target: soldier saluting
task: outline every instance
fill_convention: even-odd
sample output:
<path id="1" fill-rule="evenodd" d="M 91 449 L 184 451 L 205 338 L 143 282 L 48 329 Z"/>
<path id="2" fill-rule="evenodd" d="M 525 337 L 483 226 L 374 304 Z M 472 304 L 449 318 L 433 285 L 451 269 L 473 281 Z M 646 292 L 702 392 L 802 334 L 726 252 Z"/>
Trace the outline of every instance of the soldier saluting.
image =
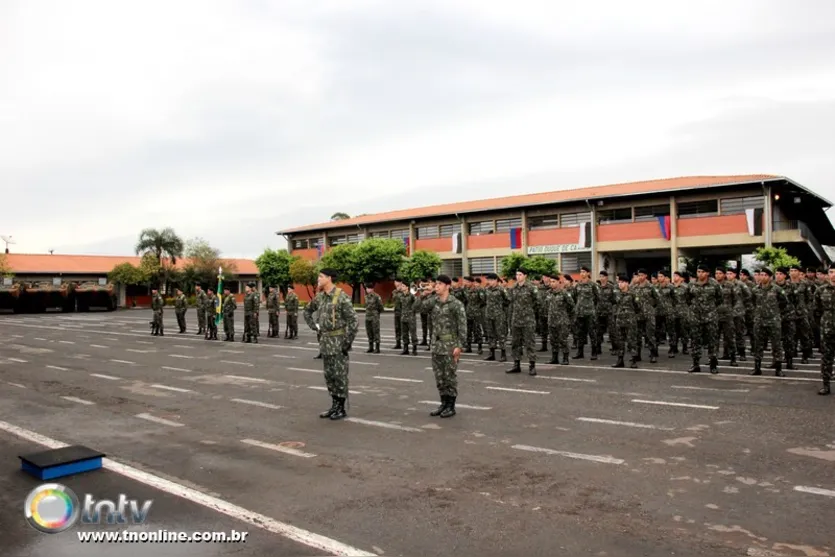
<path id="1" fill-rule="evenodd" d="M 304 318 L 309 327 L 319 333 L 320 354 L 322 355 L 326 385 L 332 398 L 332 405 L 330 409 L 320 414 L 321 418 L 336 420 L 346 417 L 345 405 L 348 395 L 349 352 L 358 330 L 357 316 L 350 299 L 343 291 L 335 286 L 333 281 L 339 273 L 333 269 L 327 268 L 321 270 L 318 277 L 318 286 L 321 291 L 304 309 Z"/>

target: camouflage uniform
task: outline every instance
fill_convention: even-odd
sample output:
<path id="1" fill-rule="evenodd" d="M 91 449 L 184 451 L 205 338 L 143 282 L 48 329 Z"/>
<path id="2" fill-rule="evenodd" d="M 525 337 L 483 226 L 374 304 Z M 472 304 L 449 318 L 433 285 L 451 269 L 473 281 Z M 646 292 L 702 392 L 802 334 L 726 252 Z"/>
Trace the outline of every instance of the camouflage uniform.
<path id="1" fill-rule="evenodd" d="M 206 297 L 206 330 L 205 339 L 210 340 L 217 340 L 217 326 L 216 321 L 217 313 L 217 309 L 219 301 L 213 292 L 212 294 Z"/>
<path id="2" fill-rule="evenodd" d="M 420 308 L 418 312 L 420 316 L 422 339 L 420 346 L 428 346 L 429 344 L 428 338 L 429 328 L 429 321 L 430 317 L 428 305 L 424 303 L 426 295 L 421 292 L 420 299 Z"/>
<path id="3" fill-rule="evenodd" d="M 177 297 L 175 301 L 175 312 L 179 328 L 181 333 L 185 333 L 187 328 L 186 326 L 185 315 L 188 307 L 187 300 L 184 294 L 180 293 Z"/>
<path id="4" fill-rule="evenodd" d="M 204 334 L 206 331 L 206 311 L 207 295 L 201 288 L 196 295 L 196 305 L 199 329 L 197 334 Z"/>
<path id="5" fill-rule="evenodd" d="M 681 284 L 674 286 L 672 292 L 674 300 L 673 307 L 672 321 L 669 328 L 670 338 L 670 355 L 671 357 L 679 353 L 678 345 L 681 340 L 681 353 L 686 355 L 689 354 L 689 343 L 692 319 L 692 312 L 689 303 L 689 286 L 687 282 L 682 282 Z"/>
<path id="6" fill-rule="evenodd" d="M 753 346 L 753 332 L 754 328 L 753 321 L 754 308 L 753 303 L 753 291 L 758 285 L 749 280 L 739 281 L 748 289 L 749 295 L 745 302 L 745 326 L 747 334 Z"/>
<path id="7" fill-rule="evenodd" d="M 815 311 L 821 316 L 820 325 L 820 345 L 822 353 L 821 372 L 823 387 L 818 393 L 824 396 L 831 393 L 831 382 L 833 374 L 833 361 L 835 357 L 835 287 L 829 282 L 816 286 L 815 293 Z"/>
<path id="8" fill-rule="evenodd" d="M 402 293 L 395 289 L 392 294 L 391 300 L 393 304 L 396 345 L 392 349 L 401 349 L 402 327 Z"/>
<path id="9" fill-rule="evenodd" d="M 784 291 L 773 282 L 766 285 L 759 285 L 753 289 L 754 307 L 754 343 L 753 350 L 755 361 L 754 375 L 761 375 L 761 364 L 766 343 L 771 342 L 774 367 L 780 374 L 783 359 L 782 324 L 781 314 L 788 309 L 788 299 Z"/>
<path id="10" fill-rule="evenodd" d="M 576 306 L 575 328 L 577 343 L 577 352 L 573 359 L 579 359 L 584 357 L 584 347 L 588 339 L 592 345 L 591 359 L 596 360 L 598 355 L 597 350 L 597 319 L 596 312 L 600 297 L 598 284 L 590 280 L 586 282 L 579 281 L 575 283 L 573 294 Z"/>
<path id="11" fill-rule="evenodd" d="M 367 291 L 366 298 L 365 326 L 368 339 L 369 347 L 367 353 L 380 353 L 380 315 L 383 310 L 383 301 L 379 294 L 373 291 Z"/>
<path id="12" fill-rule="evenodd" d="M 458 365 L 453 356 L 453 351 L 457 348 L 462 350 L 467 339 L 467 319 L 465 309 L 462 303 L 450 295 L 445 302 L 436 297 L 431 299 L 427 304 L 431 309 L 431 315 L 434 326 L 432 344 L 432 366 L 437 388 L 442 401 L 442 406 L 431 414 L 443 417 L 449 417 L 455 414 L 455 401 L 458 395 L 457 382 L 457 369 Z"/>
<path id="13" fill-rule="evenodd" d="M 609 341 L 614 352 L 615 322 L 611 315 L 615 304 L 616 294 L 616 288 L 611 282 L 607 282 L 606 285 L 599 285 L 599 302 L 597 308 L 597 343 L 596 341 L 598 355 L 602 353 L 603 335 L 605 331 L 608 335 Z"/>
<path id="14" fill-rule="evenodd" d="M 615 291 L 614 323 L 615 321 L 617 362 L 613 367 L 625 367 L 624 359 L 627 352 L 630 356 L 630 367 L 636 368 L 639 352 L 638 335 L 639 337 L 638 316 L 642 309 L 636 298 L 636 290 L 629 288 L 624 292 L 619 290 Z"/>
<path id="15" fill-rule="evenodd" d="M 734 280 L 731 284 L 733 285 L 734 291 L 733 297 L 734 301 L 732 312 L 732 317 L 734 325 L 735 342 L 737 355 L 741 361 L 746 361 L 746 355 L 745 333 L 746 329 L 746 313 L 748 305 L 752 302 L 752 292 L 746 284 L 738 280 Z"/>
<path id="16" fill-rule="evenodd" d="M 242 339 L 242 342 L 250 343 L 254 340 L 257 344 L 257 337 L 255 334 L 255 318 L 254 314 L 256 309 L 255 302 L 254 292 L 250 291 L 245 294 L 243 302 L 244 306 L 244 331 Z"/>
<path id="17" fill-rule="evenodd" d="M 268 312 L 268 337 L 277 337 L 279 333 L 279 320 L 280 298 L 278 292 L 274 290 L 267 295 L 266 302 L 266 308 Z"/>
<path id="18" fill-rule="evenodd" d="M 511 318 L 510 326 L 511 332 L 514 367 L 507 372 L 512 373 L 521 372 L 520 364 L 522 357 L 526 355 L 529 362 L 529 373 L 535 376 L 536 350 L 536 340 L 535 336 L 536 322 L 535 310 L 537 302 L 537 292 L 534 286 L 527 281 L 523 284 L 516 283 L 509 291 L 510 296 Z"/>
<path id="19" fill-rule="evenodd" d="M 468 335 L 466 347 L 466 352 L 471 353 L 473 342 L 478 345 L 479 354 L 483 353 L 483 327 L 485 294 L 482 288 L 472 287 L 466 291 L 467 298 L 466 313 L 468 322 L 467 327 Z"/>
<path id="20" fill-rule="evenodd" d="M 689 285 L 689 297 L 692 310 L 691 333 L 690 337 L 693 365 L 690 369 L 691 373 L 700 371 L 699 363 L 703 347 L 707 348 L 711 373 L 718 373 L 718 361 L 717 355 L 718 345 L 718 329 L 717 325 L 718 317 L 718 308 L 723 304 L 722 293 L 722 288 L 716 280 L 711 277 L 704 283 L 694 282 Z"/>
<path id="21" fill-rule="evenodd" d="M 569 331 L 575 319 L 576 304 L 570 292 L 564 288 L 551 290 L 547 298 L 547 322 L 551 346 L 552 358 L 549 363 L 554 364 L 560 363 L 564 365 L 568 365 L 569 343 Z M 559 359 L 560 352 L 563 356 L 561 363 Z"/>
<path id="22" fill-rule="evenodd" d="M 648 280 L 641 284 L 637 283 L 629 287 L 632 292 L 641 309 L 637 321 L 638 332 L 637 349 L 637 361 L 641 361 L 642 342 L 645 338 L 650 354 L 651 362 L 655 362 L 658 354 L 657 350 L 655 316 L 655 311 L 659 296 L 657 290 Z"/>
<path id="23" fill-rule="evenodd" d="M 298 338 L 298 320 L 299 300 L 295 292 L 288 292 L 285 296 L 285 306 L 286 318 L 285 337 L 291 339 Z"/>
<path id="24" fill-rule="evenodd" d="M 821 338 L 822 331 L 821 326 L 822 316 L 820 307 L 816 304 L 813 304 L 813 306 L 810 310 L 810 320 L 814 335 L 813 344 L 814 348 L 822 351 Z M 810 287 L 812 291 L 813 300 L 816 299 L 817 290 L 829 283 L 826 281 L 820 281 L 816 279 L 810 281 Z"/>
<path id="25" fill-rule="evenodd" d="M 410 290 L 405 293 L 401 292 L 402 313 L 401 321 L 402 325 L 402 331 L 403 355 L 409 354 L 410 339 L 411 339 L 412 351 L 413 356 L 417 354 L 417 338 L 416 323 L 414 307 L 418 301 L 414 294 Z"/>
<path id="26" fill-rule="evenodd" d="M 727 280 L 723 280 L 720 284 L 722 296 L 722 302 L 717 311 L 718 323 L 717 321 L 718 332 L 724 340 L 724 347 L 722 359 L 729 360 L 732 366 L 736 366 L 736 338 L 734 325 L 733 310 L 735 303 L 735 297 L 736 289 L 733 283 Z"/>
<path id="27" fill-rule="evenodd" d="M 233 294 L 229 294 L 224 296 L 222 303 L 223 322 L 225 337 L 224 341 L 234 341 L 235 334 L 234 317 L 234 313 L 237 308 L 237 303 Z"/>
<path id="28" fill-rule="evenodd" d="M 808 363 L 808 358 L 812 356 L 813 346 L 814 334 L 811 322 L 814 305 L 814 295 L 810 283 L 805 279 L 801 279 L 793 284 L 796 294 L 796 337 L 801 346 L 802 363 Z M 794 345 L 792 350 L 796 350 L 796 345 Z"/>
<path id="29" fill-rule="evenodd" d="M 787 369 L 793 369 L 793 359 L 796 355 L 796 334 L 798 295 L 794 284 L 787 280 L 781 283 L 775 280 L 775 284 L 783 290 L 786 296 L 787 302 L 785 309 L 782 313 L 782 332 L 783 354 L 787 365 Z"/>
<path id="30" fill-rule="evenodd" d="M 537 291 L 537 306 L 536 310 L 537 322 L 537 332 L 541 337 L 541 352 L 547 352 L 548 338 L 550 333 L 548 324 L 549 312 L 549 301 L 550 289 L 542 285 L 536 285 Z"/>
<path id="31" fill-rule="evenodd" d="M 345 402 L 348 397 L 349 351 L 358 331 L 358 320 L 350 298 L 341 289 L 334 287 L 330 293 L 320 292 L 305 308 L 304 313 L 305 321 L 310 328 L 321 333 L 319 344 L 323 361 L 325 381 L 333 402 L 331 409 L 321 414 L 320 417 L 335 419 L 345 417 Z"/>
<path id="32" fill-rule="evenodd" d="M 153 318 L 152 322 L 153 328 L 152 334 L 155 336 L 164 336 L 163 312 L 164 304 L 165 304 L 164 299 L 161 294 L 157 293 L 152 299 L 152 304 Z"/>
<path id="33" fill-rule="evenodd" d="M 488 345 L 491 353 L 487 360 L 490 361 L 495 361 L 495 353 L 498 348 L 501 353 L 501 361 L 506 361 L 507 326 L 506 322 L 507 308 L 509 304 L 509 299 L 507 291 L 500 285 L 486 287 L 485 292 L 486 303 L 485 310 L 485 330 L 488 341 Z"/>
<path id="34" fill-rule="evenodd" d="M 657 344 L 661 344 L 667 341 L 672 328 L 671 321 L 673 320 L 674 312 L 673 305 L 674 301 L 672 284 L 667 284 L 655 287 L 658 293 L 658 304 L 656 310 L 656 340 Z"/>

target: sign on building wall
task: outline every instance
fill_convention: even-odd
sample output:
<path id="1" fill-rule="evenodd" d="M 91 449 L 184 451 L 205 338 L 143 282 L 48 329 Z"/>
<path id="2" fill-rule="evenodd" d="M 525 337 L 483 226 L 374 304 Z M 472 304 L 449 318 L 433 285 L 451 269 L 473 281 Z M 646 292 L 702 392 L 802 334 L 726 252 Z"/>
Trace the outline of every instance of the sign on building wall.
<path id="1" fill-rule="evenodd" d="M 562 253 L 585 252 L 589 252 L 591 248 L 576 244 L 562 244 L 533 246 L 529 246 L 527 251 L 528 255 L 540 255 Z"/>
<path id="2" fill-rule="evenodd" d="M 106 286 L 107 282 L 107 279 L 105 278 L 99 278 L 98 281 L 99 286 Z"/>

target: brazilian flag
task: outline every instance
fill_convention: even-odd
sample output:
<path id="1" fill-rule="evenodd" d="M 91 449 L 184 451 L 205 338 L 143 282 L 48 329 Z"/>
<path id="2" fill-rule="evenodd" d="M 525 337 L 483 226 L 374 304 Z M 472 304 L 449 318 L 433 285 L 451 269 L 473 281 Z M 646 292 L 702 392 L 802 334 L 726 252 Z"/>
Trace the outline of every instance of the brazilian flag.
<path id="1" fill-rule="evenodd" d="M 219 267 L 218 272 L 218 279 L 217 294 L 218 304 L 217 304 L 215 320 L 216 325 L 220 325 L 223 319 L 222 309 L 223 299 L 223 284 L 222 267 Z"/>

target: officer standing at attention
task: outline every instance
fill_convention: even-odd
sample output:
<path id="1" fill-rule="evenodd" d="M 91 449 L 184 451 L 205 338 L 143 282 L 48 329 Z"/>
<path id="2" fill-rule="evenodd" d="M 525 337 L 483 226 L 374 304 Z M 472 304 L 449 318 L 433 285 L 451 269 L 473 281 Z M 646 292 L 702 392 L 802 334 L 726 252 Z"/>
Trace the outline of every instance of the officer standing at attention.
<path id="1" fill-rule="evenodd" d="M 279 336 L 279 315 L 280 299 L 275 287 L 270 286 L 266 301 L 266 307 L 268 311 L 268 337 L 275 338 Z"/>
<path id="2" fill-rule="evenodd" d="M 536 376 L 536 317 L 535 310 L 538 299 L 535 287 L 527 281 L 527 272 L 521 269 L 516 272 L 516 284 L 510 289 L 511 321 L 512 350 L 514 359 L 514 366 L 505 373 L 521 373 L 521 358 L 527 355 L 529 363 L 529 375 Z"/>
<path id="3" fill-rule="evenodd" d="M 500 362 L 506 362 L 506 340 L 507 335 L 506 318 L 509 301 L 507 291 L 498 284 L 498 276 L 494 273 L 489 273 L 486 277 L 488 286 L 486 290 L 485 323 L 485 330 L 488 339 L 490 354 L 484 361 L 496 361 L 496 350 L 500 349 Z"/>
<path id="4" fill-rule="evenodd" d="M 569 365 L 569 329 L 575 318 L 575 311 L 576 305 L 571 293 L 566 288 L 564 282 L 559 280 L 555 277 L 545 274 L 543 280 L 552 290 L 546 298 L 547 302 L 547 325 L 552 354 L 549 364 Z M 562 361 L 558 360 L 560 351 L 562 355 Z"/>
<path id="5" fill-rule="evenodd" d="M 451 278 L 445 275 L 440 275 L 435 283 L 435 296 L 429 304 L 433 325 L 433 336 L 430 343 L 432 351 L 432 367 L 441 401 L 441 405 L 429 415 L 447 418 L 455 416 L 455 403 L 458 395 L 457 382 L 457 367 L 463 347 L 467 340 L 467 318 L 463 304 L 450 294 Z"/>
<path id="6" fill-rule="evenodd" d="M 630 356 L 630 368 L 637 369 L 638 353 L 638 338 L 639 332 L 637 324 L 639 315 L 642 309 L 636 298 L 635 289 L 630 288 L 629 276 L 621 273 L 618 277 L 618 284 L 619 290 L 616 296 L 614 315 L 616 338 L 617 362 L 611 367 L 618 368 L 625 368 L 624 358 L 627 351 Z"/>
<path id="7" fill-rule="evenodd" d="M 833 373 L 833 358 L 835 358 L 835 264 L 831 264 L 828 271 L 828 280 L 815 286 L 815 312 L 821 316 L 820 323 L 820 348 L 822 352 L 821 371 L 823 386 L 818 392 L 819 395 L 831 395 L 831 389 L 830 385 Z"/>
<path id="8" fill-rule="evenodd" d="M 401 321 L 402 317 L 402 304 L 401 281 L 395 278 L 394 285 L 394 289 L 392 293 L 391 300 L 394 312 L 394 319 L 396 343 L 392 349 L 398 350 L 402 348 L 401 338 L 402 334 L 402 325 Z"/>
<path id="9" fill-rule="evenodd" d="M 217 327 L 216 323 L 217 309 L 219 302 L 212 289 L 207 289 L 206 307 L 206 334 L 204 338 L 206 340 L 218 340 L 217 335 Z"/>
<path id="10" fill-rule="evenodd" d="M 384 307 L 382 299 L 374 290 L 374 284 L 369 282 L 366 286 L 366 293 L 365 297 L 366 301 L 365 323 L 369 346 L 367 352 L 380 354 L 380 317 Z"/>
<path id="11" fill-rule="evenodd" d="M 253 291 L 253 286 L 250 282 L 246 287 L 246 292 L 244 298 L 244 317 L 245 321 L 244 326 L 244 334 L 241 342 L 247 343 L 258 342 L 257 336 L 255 333 L 255 328 L 256 295 Z"/>
<path id="12" fill-rule="evenodd" d="M 782 367 L 783 353 L 782 324 L 781 315 L 787 311 L 789 303 L 786 293 L 772 281 L 772 270 L 764 267 L 760 272 L 759 285 L 753 289 L 754 303 L 754 342 L 753 351 L 755 359 L 755 366 L 751 375 L 762 375 L 761 367 L 765 344 L 769 341 L 772 347 L 773 365 L 776 376 L 783 377 Z"/>
<path id="13" fill-rule="evenodd" d="M 328 418 L 338 420 L 346 417 L 345 403 L 348 398 L 349 352 L 358 330 L 358 320 L 350 298 L 332 283 L 338 273 L 335 269 L 326 268 L 321 270 L 318 276 L 318 285 L 321 291 L 305 308 L 304 315 L 307 325 L 320 334 L 320 351 L 323 360 L 325 381 L 333 402 L 330 409 L 320 414 L 320 418 Z"/>
<path id="14" fill-rule="evenodd" d="M 164 300 L 163 298 L 157 289 L 152 289 L 152 309 L 153 313 L 152 328 L 152 336 L 164 336 L 163 328 L 163 316 Z"/>
<path id="15" fill-rule="evenodd" d="M 287 292 L 285 295 L 285 307 L 286 317 L 285 338 L 290 339 L 296 339 L 298 336 L 298 320 L 299 300 L 294 291 L 294 287 L 291 283 L 287 288 Z"/>
<path id="16" fill-rule="evenodd" d="M 185 333 L 187 329 L 186 325 L 185 316 L 187 309 L 187 300 L 181 289 L 176 289 L 175 312 L 179 328 L 179 334 Z"/>
<path id="17" fill-rule="evenodd" d="M 234 322 L 234 313 L 237 308 L 237 303 L 233 295 L 232 296 L 228 287 L 224 289 L 223 304 L 222 308 L 225 337 L 224 341 L 234 342 L 235 333 Z"/>
<path id="18" fill-rule="evenodd" d="M 710 268 L 706 265 L 699 265 L 697 269 L 697 280 L 689 286 L 689 297 L 692 310 L 691 332 L 692 352 L 692 365 L 688 372 L 693 373 L 701 372 L 700 360 L 703 347 L 707 348 L 709 359 L 710 373 L 718 374 L 718 309 L 723 303 L 722 287 L 710 276 Z"/>
<path id="19" fill-rule="evenodd" d="M 199 329 L 196 335 L 205 334 L 206 330 L 206 304 L 207 296 L 200 285 L 195 286 L 196 296 L 196 305 Z"/>
<path id="20" fill-rule="evenodd" d="M 612 356 L 615 352 L 613 339 L 615 336 L 615 326 L 614 319 L 610 318 L 615 302 L 616 286 L 609 281 L 608 271 L 602 270 L 599 274 L 599 301 L 597 309 L 597 352 L 602 355 L 603 333 L 608 333 Z"/>

